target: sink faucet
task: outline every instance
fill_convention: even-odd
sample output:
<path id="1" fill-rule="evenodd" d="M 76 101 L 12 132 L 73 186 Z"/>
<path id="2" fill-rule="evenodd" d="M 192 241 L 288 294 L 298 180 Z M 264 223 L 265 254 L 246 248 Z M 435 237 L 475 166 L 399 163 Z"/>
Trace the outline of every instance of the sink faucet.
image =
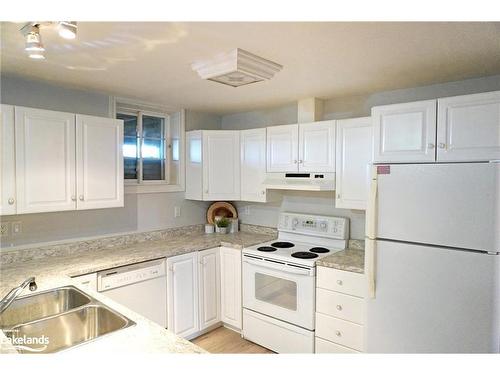
<path id="1" fill-rule="evenodd" d="M 37 290 L 37 285 L 35 281 L 35 277 L 31 277 L 27 279 L 17 287 L 12 289 L 5 297 L 0 300 L 0 314 L 2 314 L 20 294 L 28 285 L 31 292 Z"/>

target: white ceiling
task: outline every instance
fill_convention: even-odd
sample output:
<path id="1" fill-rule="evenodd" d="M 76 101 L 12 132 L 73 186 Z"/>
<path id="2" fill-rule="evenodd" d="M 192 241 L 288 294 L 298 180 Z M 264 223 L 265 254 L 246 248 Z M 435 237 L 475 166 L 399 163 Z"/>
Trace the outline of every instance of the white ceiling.
<path id="1" fill-rule="evenodd" d="M 24 41 L 20 31 L 21 23 L 2 23 L 2 72 L 30 77 L 68 86 L 101 91 L 125 97 L 133 97 L 174 107 L 222 113 L 227 113 L 279 105 L 312 96 L 323 98 L 342 97 L 489 75 L 500 73 L 500 23 L 381 23 L 373 22 L 351 23 L 99 23 L 79 22 L 77 40 L 68 41 L 59 37 L 53 27 L 42 28 L 42 35 L 46 50 L 46 61 L 30 60 L 23 51 Z M 222 52 L 227 52 L 237 47 L 244 49 L 283 65 L 284 69 L 269 81 L 236 88 L 200 79 L 191 68 L 191 63 L 209 58 Z"/>

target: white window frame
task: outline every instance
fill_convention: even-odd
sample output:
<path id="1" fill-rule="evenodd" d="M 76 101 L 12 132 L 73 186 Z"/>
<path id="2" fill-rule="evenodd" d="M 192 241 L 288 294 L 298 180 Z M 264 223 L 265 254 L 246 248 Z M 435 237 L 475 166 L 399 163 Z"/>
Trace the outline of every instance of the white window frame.
<path id="1" fill-rule="evenodd" d="M 180 120 L 179 159 L 179 169 L 178 184 L 169 184 L 168 177 L 169 170 L 165 162 L 165 180 L 161 181 L 134 179 L 124 179 L 125 194 L 159 193 L 160 192 L 181 192 L 185 190 L 185 109 L 178 110 L 167 108 L 160 105 L 151 104 L 128 99 L 115 97 L 112 103 L 112 111 L 114 119 L 118 113 L 133 115 L 146 115 L 164 118 L 165 129 L 165 134 L 164 153 L 167 154 L 168 143 L 171 137 L 169 136 L 170 128 L 170 116 L 176 112 L 180 112 Z M 139 135 L 142 136 L 142 116 L 138 116 L 138 124 L 137 124 Z M 142 138 L 138 146 L 138 154 L 141 159 Z M 142 176 L 142 163 L 139 163 L 139 168 L 138 175 Z"/>

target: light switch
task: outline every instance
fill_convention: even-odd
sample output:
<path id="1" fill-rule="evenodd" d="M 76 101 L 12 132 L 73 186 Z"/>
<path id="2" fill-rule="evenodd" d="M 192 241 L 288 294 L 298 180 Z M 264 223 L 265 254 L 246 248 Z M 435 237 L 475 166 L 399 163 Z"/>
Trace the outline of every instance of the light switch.
<path id="1" fill-rule="evenodd" d="M 180 207 L 176 206 L 175 208 L 174 206 L 174 217 L 176 217 L 176 218 L 181 216 L 181 211 Z"/>
<path id="2" fill-rule="evenodd" d="M 16 235 L 21 233 L 22 231 L 22 224 L 19 220 L 18 222 L 12 222 L 12 235 Z"/>

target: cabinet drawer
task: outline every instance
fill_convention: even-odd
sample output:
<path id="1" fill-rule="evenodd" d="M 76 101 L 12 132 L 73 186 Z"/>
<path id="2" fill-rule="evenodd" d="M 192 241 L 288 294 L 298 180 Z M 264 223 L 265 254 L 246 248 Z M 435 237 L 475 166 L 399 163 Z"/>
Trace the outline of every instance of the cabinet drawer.
<path id="1" fill-rule="evenodd" d="M 339 270 L 326 267 L 318 267 L 317 283 L 317 287 L 320 288 L 339 292 L 363 298 L 365 294 L 365 278 L 363 274 Z"/>
<path id="2" fill-rule="evenodd" d="M 327 315 L 339 318 L 363 325 L 364 319 L 364 299 L 336 292 L 330 291 L 325 289 L 317 288 L 316 291 L 316 311 Z"/>
<path id="3" fill-rule="evenodd" d="M 334 353 L 350 353 L 355 354 L 360 352 L 344 346 L 339 345 L 323 339 L 316 337 L 315 340 L 315 353 L 319 354 Z"/>
<path id="4" fill-rule="evenodd" d="M 356 350 L 362 351 L 363 345 L 363 326 L 353 323 L 325 315 L 321 313 L 316 313 L 316 335 L 319 337 Z"/>

